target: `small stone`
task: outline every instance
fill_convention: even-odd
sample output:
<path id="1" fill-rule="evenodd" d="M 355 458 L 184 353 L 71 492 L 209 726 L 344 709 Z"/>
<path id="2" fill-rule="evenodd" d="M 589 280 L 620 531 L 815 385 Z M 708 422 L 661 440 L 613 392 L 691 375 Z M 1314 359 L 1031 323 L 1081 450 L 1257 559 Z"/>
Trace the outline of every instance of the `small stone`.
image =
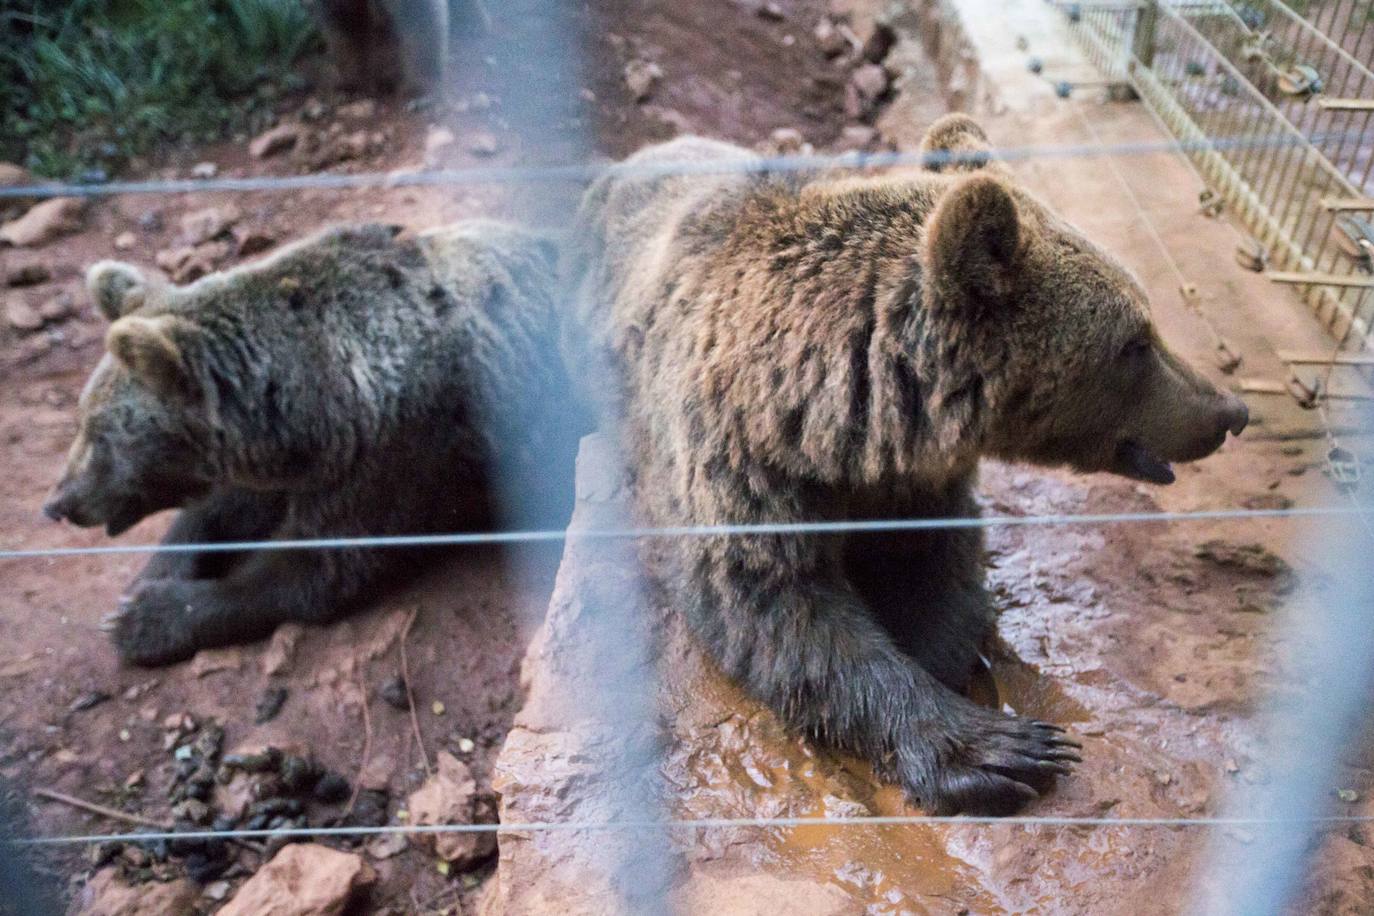
<path id="1" fill-rule="evenodd" d="M 33 183 L 33 178 L 28 171 L 21 167 L 12 163 L 0 161 L 0 188 L 11 188 L 23 186 Z M 8 215 L 21 212 L 34 204 L 35 200 L 29 197 L 8 197 L 0 199 L 0 214 Z"/>
<path id="2" fill-rule="evenodd" d="M 181 235 L 186 244 L 193 246 L 212 240 L 226 233 L 241 217 L 240 211 L 231 204 L 221 207 L 211 207 L 184 214 L 180 221 Z"/>
<path id="3" fill-rule="evenodd" d="M 225 900 L 229 896 L 232 886 L 228 881 L 222 880 L 212 882 L 204 888 L 203 895 L 209 899 L 217 902 Z"/>
<path id="4" fill-rule="evenodd" d="M 113 245 L 116 250 L 124 251 L 129 250 L 135 247 L 137 243 L 137 238 L 133 232 L 129 231 L 125 231 L 117 236 L 114 240 Z"/>
<path id="5" fill-rule="evenodd" d="M 67 707 L 70 712 L 81 712 L 92 708 L 111 699 L 111 695 L 103 691 L 97 690 L 85 693 L 80 696 Z"/>
<path id="6" fill-rule="evenodd" d="M 441 716 L 445 714 L 446 709 L 445 705 L 442 701 L 434 700 L 431 706 L 431 709 L 434 715 Z"/>
<path id="7" fill-rule="evenodd" d="M 197 825 L 207 825 L 213 816 L 210 808 L 205 802 L 192 798 L 179 803 L 172 808 L 172 816 L 179 820 L 184 820 Z"/>
<path id="8" fill-rule="evenodd" d="M 635 102 L 643 102 L 651 96 L 663 75 L 661 68 L 653 62 L 641 59 L 634 59 L 627 63 L 624 69 L 624 80 Z"/>
<path id="9" fill-rule="evenodd" d="M 27 261 L 10 267 L 6 272 L 6 283 L 12 287 L 30 286 L 43 283 L 52 278 L 51 270 L 46 264 L 36 261 Z"/>
<path id="10" fill-rule="evenodd" d="M 299 115 L 303 121 L 313 122 L 323 120 L 329 113 L 328 107 L 320 99 L 312 97 L 306 101 L 300 110 Z"/>
<path id="11" fill-rule="evenodd" d="M 367 842 L 365 849 L 370 856 L 376 859 L 389 859 L 405 851 L 409 844 L 405 835 L 401 833 L 390 833 L 377 836 Z"/>
<path id="12" fill-rule="evenodd" d="M 293 123 L 284 123 L 264 132 L 252 140 L 249 145 L 249 154 L 258 159 L 265 159 L 295 149 L 300 143 L 305 133 L 305 129 L 301 125 Z"/>
<path id="13" fill-rule="evenodd" d="M 769 0 L 757 9 L 757 15 L 761 18 L 771 21 L 782 21 L 786 19 L 786 15 L 784 11 L 778 3 Z"/>
<path id="14" fill-rule="evenodd" d="M 1348 803 L 1354 803 L 1358 801 L 1360 797 L 1358 792 L 1352 789 L 1347 788 L 1343 788 L 1336 791 L 1336 795 L 1341 802 Z"/>
<path id="15" fill-rule="evenodd" d="M 121 729 L 118 733 L 118 737 L 120 741 L 126 743 L 131 740 L 131 734 L 128 729 Z"/>
<path id="16" fill-rule="evenodd" d="M 261 666 L 263 673 L 270 676 L 287 672 L 296 648 L 304 634 L 304 627 L 297 623 L 289 623 L 281 626 L 273 633 L 266 650 L 262 653 Z"/>
<path id="17" fill-rule="evenodd" d="M 820 19 L 814 31 L 813 35 L 822 53 L 829 57 L 837 57 L 849 49 L 850 45 L 848 41 L 832 20 L 828 17 Z"/>
<path id="18" fill-rule="evenodd" d="M 86 199 L 74 197 L 56 197 L 42 201 L 31 208 L 22 216 L 0 226 L 0 242 L 19 247 L 38 247 L 62 235 L 78 231 L 82 228 Z"/>
<path id="19" fill-rule="evenodd" d="M 812 150 L 800 131 L 794 128 L 785 127 L 776 129 L 770 133 L 768 147 L 778 155 L 789 155 L 804 154 Z"/>
<path id="20" fill-rule="evenodd" d="M 424 145 L 427 155 L 433 155 L 450 146 L 456 142 L 456 138 L 453 132 L 447 128 L 432 126 L 427 132 Z"/>
<path id="21" fill-rule="evenodd" d="M 353 120 L 369 120 L 375 117 L 377 112 L 377 106 L 375 101 L 371 99 L 362 99 L 336 108 L 336 115 L 342 119 Z"/>
<path id="22" fill-rule="evenodd" d="M 215 177 L 218 173 L 218 167 L 216 163 L 207 161 L 198 163 L 192 168 L 191 173 L 192 177 L 198 179 L 210 179 Z"/>
<path id="23" fill-rule="evenodd" d="M 886 69 L 875 63 L 865 63 L 854 70 L 846 86 L 844 107 L 847 116 L 854 119 L 866 118 L 874 112 L 879 101 L 888 89 L 889 79 Z"/>
<path id="24" fill-rule="evenodd" d="M 858 124 L 850 124 L 843 128 L 836 144 L 842 150 L 864 150 L 875 146 L 879 138 L 879 131 L 870 125 Z"/>
<path id="25" fill-rule="evenodd" d="M 405 681 L 399 676 L 395 676 L 382 683 L 378 691 L 379 696 L 389 705 L 398 710 L 404 711 L 409 708 L 409 699 Z"/>
<path id="26" fill-rule="evenodd" d="M 468 150 L 476 155 L 484 157 L 494 155 L 500 150 L 500 142 L 494 134 L 484 131 L 475 132 L 468 140 L 467 145 Z"/>
<path id="27" fill-rule="evenodd" d="M 63 291 L 43 302 L 38 309 L 40 316 L 46 321 L 60 321 L 71 316 L 75 313 L 76 306 L 74 298 L 69 292 Z"/>
<path id="28" fill-rule="evenodd" d="M 266 251 L 275 245 L 276 239 L 273 234 L 263 229 L 248 229 L 236 228 L 233 233 L 236 247 L 236 255 L 240 257 L 248 257 Z"/>
<path id="29" fill-rule="evenodd" d="M 474 741 L 471 738 L 463 737 L 457 740 L 457 746 L 460 752 L 468 755 L 474 751 L 476 746 Z"/>
<path id="30" fill-rule="evenodd" d="M 37 331 L 43 327 L 44 321 L 39 312 L 22 299 L 17 297 L 11 297 L 5 303 L 5 320 L 15 330 L 26 333 Z"/>
<path id="31" fill-rule="evenodd" d="M 255 723 L 260 725 L 270 721 L 278 715 L 289 695 L 288 688 L 278 686 L 268 688 L 260 698 L 255 708 Z"/>

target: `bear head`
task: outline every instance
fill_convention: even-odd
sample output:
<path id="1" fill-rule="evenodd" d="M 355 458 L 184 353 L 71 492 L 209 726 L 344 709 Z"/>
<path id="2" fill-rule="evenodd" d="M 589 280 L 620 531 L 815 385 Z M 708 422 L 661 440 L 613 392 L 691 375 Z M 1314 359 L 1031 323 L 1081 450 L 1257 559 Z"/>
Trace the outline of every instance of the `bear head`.
<path id="1" fill-rule="evenodd" d="M 996 457 L 1091 472 L 1106 471 L 1161 485 L 1174 480 L 1170 462 L 1198 460 L 1219 448 L 1228 434 L 1240 434 L 1249 415 L 1242 400 L 1218 388 L 1169 349 L 1153 324 L 1146 291 L 1119 262 L 1012 182 L 1000 163 L 989 162 L 985 135 L 968 116 L 956 115 L 936 123 L 922 148 L 927 152 L 952 151 L 953 172 L 927 223 L 921 256 L 926 312 L 936 331 L 927 335 L 921 356 L 939 382 L 935 400 L 981 430 L 985 453 Z"/>
<path id="2" fill-rule="evenodd" d="M 80 396 L 78 434 L 69 452 L 65 471 L 43 508 L 49 517 L 83 526 L 104 526 L 115 536 L 153 512 L 182 505 L 209 492 L 217 476 L 210 457 L 213 433 L 205 415 L 203 393 L 190 359 L 199 331 L 187 317 L 162 309 L 168 290 L 131 265 L 108 261 L 95 264 L 87 274 L 88 288 L 98 309 L 112 322 L 106 336 L 106 352 L 88 380 Z"/>

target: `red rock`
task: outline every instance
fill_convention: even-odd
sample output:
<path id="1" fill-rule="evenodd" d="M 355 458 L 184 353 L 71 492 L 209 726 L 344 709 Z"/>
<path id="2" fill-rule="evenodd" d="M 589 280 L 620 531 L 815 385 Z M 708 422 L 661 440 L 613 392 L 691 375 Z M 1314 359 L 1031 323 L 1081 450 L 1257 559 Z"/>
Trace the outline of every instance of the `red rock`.
<path id="1" fill-rule="evenodd" d="M 466 765 L 447 751 L 439 751 L 436 772 L 409 797 L 407 804 L 411 823 L 418 825 L 468 824 L 478 822 L 480 802 L 476 782 Z M 410 840 L 417 845 L 429 849 L 461 871 L 485 859 L 496 849 L 496 836 L 492 831 L 479 833 L 417 834 Z"/>
<path id="2" fill-rule="evenodd" d="M 191 212 L 182 216 L 180 223 L 183 240 L 189 245 L 194 246 L 211 240 L 227 232 L 241 217 L 240 211 L 232 205 L 220 207 L 211 207 Z"/>
<path id="3" fill-rule="evenodd" d="M 249 152 L 254 158 L 265 159 L 297 148 L 306 130 L 301 125 L 293 123 L 283 123 L 261 134 L 249 143 Z"/>
<path id="4" fill-rule="evenodd" d="M 219 916 L 336 916 L 346 910 L 358 894 L 375 882 L 375 873 L 358 855 L 334 850 L 319 844 L 294 844 L 286 846 L 250 879 L 219 912 Z"/>
<path id="5" fill-rule="evenodd" d="M 42 201 L 31 208 L 21 217 L 6 223 L 0 229 L 0 241 L 19 247 L 35 247 L 40 246 L 62 235 L 80 230 L 86 205 L 85 198 L 67 197 L 56 197 Z"/>
<path id="6" fill-rule="evenodd" d="M 173 916 L 192 913 L 200 891 L 193 882 L 185 878 L 165 883 L 154 881 L 130 886 L 120 880 L 115 868 L 105 868 L 93 875 L 81 893 L 79 916 Z"/>

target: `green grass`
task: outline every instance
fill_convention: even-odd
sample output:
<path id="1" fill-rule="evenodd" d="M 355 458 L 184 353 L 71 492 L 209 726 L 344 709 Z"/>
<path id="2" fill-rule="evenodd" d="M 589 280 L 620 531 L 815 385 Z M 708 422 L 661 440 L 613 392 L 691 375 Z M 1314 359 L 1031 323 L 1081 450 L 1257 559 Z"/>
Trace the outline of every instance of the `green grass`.
<path id="1" fill-rule="evenodd" d="M 165 144 L 214 140 L 237 130 L 250 129 L 280 92 L 299 87 L 291 65 L 318 46 L 319 36 L 302 0 L 0 0 L 0 158 L 21 163 L 42 175 L 66 179 L 93 168 L 115 171 L 129 159 Z"/>

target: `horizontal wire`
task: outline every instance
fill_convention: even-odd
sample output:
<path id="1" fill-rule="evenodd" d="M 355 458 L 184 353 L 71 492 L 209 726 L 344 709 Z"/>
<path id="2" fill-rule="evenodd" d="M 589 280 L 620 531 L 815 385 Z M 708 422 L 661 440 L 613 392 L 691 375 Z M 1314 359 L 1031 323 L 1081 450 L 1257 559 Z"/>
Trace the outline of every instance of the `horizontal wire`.
<path id="1" fill-rule="evenodd" d="M 1315 816 L 1308 818 L 1265 818 L 1261 817 L 1127 818 L 1055 816 L 912 816 L 740 818 L 706 818 L 657 821 L 587 821 L 354 827 L 212 830 L 174 832 L 118 833 L 26 838 L 7 841 L 12 844 L 29 846 L 108 842 L 147 842 L 165 840 L 254 839 L 277 837 L 307 837 L 543 832 L 645 830 L 697 830 L 751 827 L 865 827 L 929 825 L 964 826 L 1013 825 L 1017 826 L 1102 827 L 1253 827 L 1278 824 L 1311 824 L 1344 825 L 1374 821 L 1374 816 L 1358 815 Z"/>
<path id="2" fill-rule="evenodd" d="M 583 163 L 537 166 L 488 166 L 459 169 L 234 178 L 119 181 L 100 183 L 53 183 L 0 187 L 0 199 L 44 197 L 230 191 L 238 192 L 515 183 L 585 182 L 608 173 L 641 177 L 743 173 L 800 172 L 842 168 L 864 169 L 906 165 L 928 167 L 965 163 L 984 163 L 988 157 L 1007 162 L 1035 159 L 1133 155 L 1263 147 L 1299 146 L 1308 143 L 1360 139 L 1357 132 L 1316 133 L 1310 138 L 1272 137 L 1252 138 L 1240 137 L 1201 141 L 1145 141 L 1110 145 L 1069 145 L 1012 147 L 982 151 L 868 152 L 856 151 L 834 155 L 798 155 L 657 162 Z"/>
<path id="3" fill-rule="evenodd" d="M 401 535 L 199 543 L 115 545 L 0 550 L 0 560 L 118 554 L 197 553 L 282 550 L 413 547 L 686 537 L 868 533 L 1047 525 L 1077 525 L 1224 520 L 1254 520 L 1274 518 L 1328 518 L 1358 515 L 1357 507 L 1332 506 L 1279 509 L 1232 509 L 1177 512 L 1152 512 L 862 520 L 588 529 L 554 529 L 414 535 Z"/>

